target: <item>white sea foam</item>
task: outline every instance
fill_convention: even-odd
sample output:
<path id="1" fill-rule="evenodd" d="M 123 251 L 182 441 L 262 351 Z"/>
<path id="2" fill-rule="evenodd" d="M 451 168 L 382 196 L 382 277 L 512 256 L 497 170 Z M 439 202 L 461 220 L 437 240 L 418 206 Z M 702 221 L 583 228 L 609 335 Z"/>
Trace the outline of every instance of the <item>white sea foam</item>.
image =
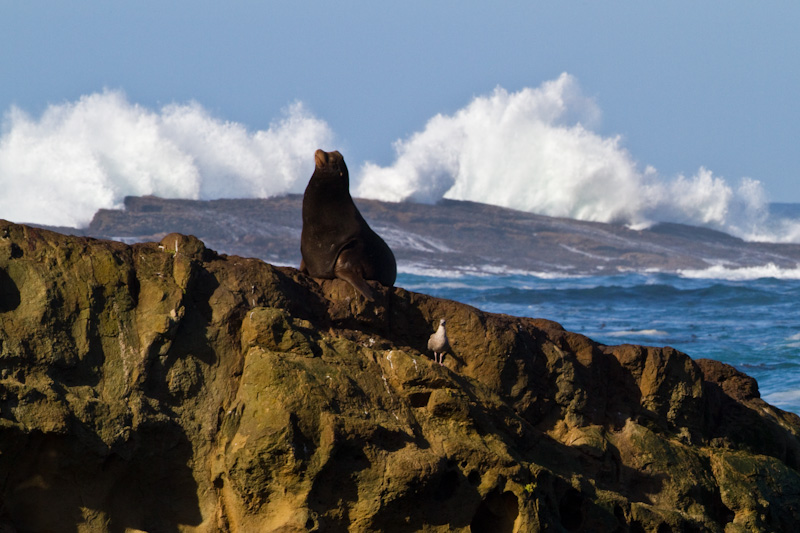
<path id="1" fill-rule="evenodd" d="M 382 237 L 392 249 L 399 250 L 410 250 L 429 253 L 449 253 L 453 251 L 441 241 L 414 233 L 400 230 L 393 227 L 379 226 L 373 227 Z"/>
<path id="2" fill-rule="evenodd" d="M 389 167 L 350 161 L 354 196 L 433 203 L 443 198 L 471 200 L 554 216 L 605 222 L 622 222 L 639 229 L 660 220 L 708 226 L 751 240 L 800 242 L 800 221 L 770 218 L 763 189 L 758 181 L 745 178 L 735 185 L 701 167 L 693 176 L 663 177 L 653 167 L 640 167 L 619 136 L 602 136 L 595 131 L 601 115 L 598 103 L 583 95 L 575 78 L 566 73 L 538 87 L 511 92 L 499 87 L 490 94 L 476 97 L 453 115 L 436 115 L 419 131 L 395 143 L 396 159 Z M 295 102 L 267 130 L 251 131 L 246 126 L 212 117 L 199 103 L 171 104 L 155 111 L 128 101 L 122 92 L 108 90 L 65 103 L 52 105 L 36 118 L 15 107 L 6 112 L 0 135 L 0 218 L 56 225 L 84 226 L 99 208 L 118 208 L 126 194 L 201 199 L 271 196 L 302 191 L 313 169 L 313 150 L 334 148 L 332 128 Z"/>
<path id="3" fill-rule="evenodd" d="M 443 198 L 471 200 L 551 215 L 590 220 L 638 220 L 638 177 L 632 158 L 619 144 L 620 138 L 603 138 L 586 128 L 599 118 L 599 108 L 589 99 L 582 96 L 574 78 L 565 74 L 535 89 L 527 88 L 513 94 L 499 87 L 490 95 L 478 97 L 452 116 L 438 115 L 432 118 L 421 132 L 395 144 L 397 158 L 393 166 L 382 168 L 368 162 L 362 169 L 357 190 L 357 195 L 391 201 L 408 200 L 431 203 Z"/>
<path id="4" fill-rule="evenodd" d="M 797 402 L 800 401 L 800 389 L 795 389 L 793 390 L 789 390 L 776 392 L 764 395 L 763 399 L 768 403 L 783 408 L 789 408 Z"/>
<path id="5" fill-rule="evenodd" d="M 563 243 L 559 243 L 559 246 L 564 249 L 573 253 L 604 261 L 610 261 L 615 258 L 602 256 L 590 253 L 567 245 Z"/>
<path id="6" fill-rule="evenodd" d="M 772 263 L 761 266 L 732 268 L 721 265 L 715 265 L 706 269 L 698 270 L 678 270 L 679 275 L 686 278 L 703 279 L 716 279 L 732 281 L 747 281 L 759 279 L 770 278 L 786 280 L 800 280 L 800 264 L 794 268 L 782 268 Z"/>
<path id="7" fill-rule="evenodd" d="M 314 117 L 299 103 L 288 106 L 283 117 L 266 130 L 251 132 L 242 125 L 214 118 L 197 103 L 167 105 L 156 112 L 127 101 L 123 93 L 109 90 L 80 98 L 77 102 L 52 105 L 37 119 L 15 107 L 6 114 L 0 139 L 0 217 L 22 222 L 75 226 L 86 225 L 98 209 L 119 207 L 125 195 L 154 195 L 173 198 L 208 199 L 238 197 L 263 197 L 291 192 L 302 192 L 313 169 L 313 151 L 331 143 L 332 132 L 325 122 Z"/>
<path id="8" fill-rule="evenodd" d="M 653 329 L 645 329 L 643 330 L 627 330 L 621 331 L 605 332 L 604 335 L 611 337 L 622 337 L 641 336 L 652 337 L 657 336 L 661 337 L 669 335 L 664 331 Z"/>
<path id="9" fill-rule="evenodd" d="M 577 279 L 587 277 L 582 275 L 572 275 L 559 272 L 545 272 L 514 269 L 499 265 L 465 265 L 444 267 L 412 262 L 398 262 L 398 272 L 403 274 L 452 279 L 460 279 L 469 277 L 478 278 L 495 278 L 509 276 L 549 280 L 568 279 Z M 498 286 L 507 287 L 507 282 Z"/>
<path id="10" fill-rule="evenodd" d="M 447 267 L 435 266 L 432 265 L 399 261 L 397 265 L 398 273 L 428 277 L 432 277 L 452 279 L 459 279 L 465 277 L 466 274 L 459 269 Z"/>
<path id="11" fill-rule="evenodd" d="M 582 278 L 587 276 L 581 275 L 570 275 L 558 270 L 554 271 L 536 271 L 512 268 L 506 266 L 490 264 L 476 265 L 471 267 L 484 275 L 495 276 L 509 276 L 528 277 L 542 279 L 565 279 Z"/>
<path id="12" fill-rule="evenodd" d="M 703 167 L 690 177 L 680 175 L 668 180 L 651 167 L 641 170 L 618 137 L 604 137 L 591 130 L 601 116 L 596 102 L 582 95 L 575 77 L 565 74 L 534 89 L 528 87 L 513 94 L 499 87 L 489 96 L 480 96 L 452 115 L 438 115 L 429 120 L 423 130 L 395 143 L 396 159 L 388 168 L 366 162 L 358 176 L 357 195 L 389 201 L 412 201 L 434 203 L 442 198 L 478 201 L 546 215 L 602 222 L 624 222 L 636 228 L 643 228 L 655 222 L 677 222 L 712 227 L 749 240 L 800 241 L 800 222 L 786 220 L 770 221 L 766 199 L 761 183 L 745 177 L 735 186 Z"/>

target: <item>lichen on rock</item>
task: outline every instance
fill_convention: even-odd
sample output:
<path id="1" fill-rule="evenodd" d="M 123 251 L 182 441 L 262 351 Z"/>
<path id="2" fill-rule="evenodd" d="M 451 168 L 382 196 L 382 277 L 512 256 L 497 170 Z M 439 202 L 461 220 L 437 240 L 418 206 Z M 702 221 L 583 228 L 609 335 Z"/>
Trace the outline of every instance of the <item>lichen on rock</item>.
<path id="1" fill-rule="evenodd" d="M 800 419 L 760 400 L 756 382 L 721 362 L 693 359 L 670 348 L 603 346 L 548 321 L 486 313 L 459 303 L 375 285 L 375 302 L 366 301 L 342 280 L 314 281 L 294 269 L 212 252 L 196 238 L 171 233 L 159 243 L 126 244 L 76 237 L 0 222 L 0 474 L 3 480 L 1 526 L 20 531 L 494 531 L 779 531 L 800 522 Z M 432 325 L 446 316 L 452 353 L 441 367 L 425 352 Z"/>

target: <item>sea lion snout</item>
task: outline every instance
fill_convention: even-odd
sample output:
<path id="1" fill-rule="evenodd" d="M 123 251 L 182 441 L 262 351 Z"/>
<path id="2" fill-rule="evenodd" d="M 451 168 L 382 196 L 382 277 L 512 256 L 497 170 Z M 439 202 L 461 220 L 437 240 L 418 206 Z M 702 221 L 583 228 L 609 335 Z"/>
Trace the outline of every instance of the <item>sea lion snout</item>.
<path id="1" fill-rule="evenodd" d="M 315 161 L 316 167 L 322 169 L 327 165 L 328 158 L 328 154 L 324 151 L 318 148 L 315 153 Z"/>
<path id="2" fill-rule="evenodd" d="M 315 152 L 315 163 L 317 168 L 322 170 L 336 166 L 341 173 L 341 168 L 344 164 L 342 155 L 338 151 L 326 152 L 320 149 Z"/>

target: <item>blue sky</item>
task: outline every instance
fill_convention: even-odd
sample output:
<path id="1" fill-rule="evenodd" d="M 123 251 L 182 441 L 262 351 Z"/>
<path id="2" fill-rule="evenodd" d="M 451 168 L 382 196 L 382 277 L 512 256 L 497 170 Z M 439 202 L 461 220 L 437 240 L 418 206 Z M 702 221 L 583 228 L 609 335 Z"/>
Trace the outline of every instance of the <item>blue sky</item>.
<path id="1" fill-rule="evenodd" d="M 761 181 L 770 201 L 800 201 L 798 141 L 800 135 L 800 70 L 798 66 L 800 3 L 794 2 L 534 2 L 256 2 L 252 1 L 18 2 L 0 0 L 0 109 L 4 114 L 14 105 L 35 116 L 51 105 L 73 101 L 106 88 L 123 91 L 130 102 L 155 109 L 173 102 L 196 101 L 216 117 L 255 129 L 267 128 L 296 99 L 329 125 L 351 168 L 366 161 L 389 164 L 394 157 L 392 143 L 420 131 L 436 113 L 451 114 L 499 86 L 509 91 L 537 87 L 567 71 L 603 113 L 595 132 L 605 136 L 621 135 L 620 144 L 642 168 L 651 164 L 663 175 L 692 174 L 701 166 L 730 181 L 746 176 Z"/>

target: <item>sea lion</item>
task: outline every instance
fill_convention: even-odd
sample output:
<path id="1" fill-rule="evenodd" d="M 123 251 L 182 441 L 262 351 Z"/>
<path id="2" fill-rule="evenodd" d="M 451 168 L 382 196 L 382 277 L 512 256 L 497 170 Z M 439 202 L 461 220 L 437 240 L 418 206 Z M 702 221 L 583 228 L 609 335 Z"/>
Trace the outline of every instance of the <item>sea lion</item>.
<path id="1" fill-rule="evenodd" d="M 342 155 L 337 151 L 327 152 L 318 149 L 315 153 L 316 167 L 305 190 L 302 209 L 301 258 L 300 271 L 315 278 L 326 279 L 340 278 L 348 282 L 368 300 L 374 300 L 372 288 L 364 280 L 374 280 L 386 286 L 393 286 L 396 279 L 396 260 L 391 250 L 384 240 L 371 229 L 355 205 L 349 192 L 349 174 Z"/>

